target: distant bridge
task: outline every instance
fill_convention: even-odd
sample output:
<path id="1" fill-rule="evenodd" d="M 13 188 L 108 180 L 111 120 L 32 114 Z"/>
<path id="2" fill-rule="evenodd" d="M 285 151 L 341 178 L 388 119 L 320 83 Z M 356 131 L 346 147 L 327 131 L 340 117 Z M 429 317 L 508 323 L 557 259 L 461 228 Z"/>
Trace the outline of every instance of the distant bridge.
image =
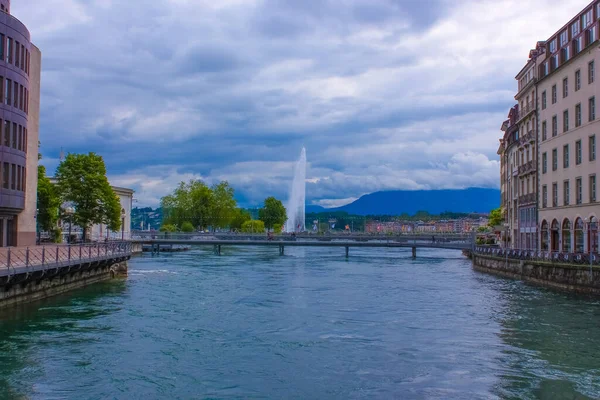
<path id="1" fill-rule="evenodd" d="M 348 258 L 350 247 L 357 248 L 411 248 L 413 257 L 416 257 L 417 248 L 451 249 L 456 250 L 468 250 L 473 248 L 474 242 L 474 235 L 399 235 L 395 236 L 361 235 L 332 235 L 328 236 L 306 235 L 298 235 L 294 237 L 289 235 L 273 236 L 271 240 L 264 234 L 259 235 L 215 234 L 185 234 L 145 233 L 142 235 L 138 234 L 132 238 L 134 242 L 147 246 L 151 246 L 152 252 L 158 252 L 164 246 L 182 245 L 199 246 L 213 246 L 215 254 L 220 255 L 222 246 L 251 246 L 278 247 L 280 255 L 284 255 L 286 246 L 295 247 L 340 247 L 345 249 L 345 253 Z"/>

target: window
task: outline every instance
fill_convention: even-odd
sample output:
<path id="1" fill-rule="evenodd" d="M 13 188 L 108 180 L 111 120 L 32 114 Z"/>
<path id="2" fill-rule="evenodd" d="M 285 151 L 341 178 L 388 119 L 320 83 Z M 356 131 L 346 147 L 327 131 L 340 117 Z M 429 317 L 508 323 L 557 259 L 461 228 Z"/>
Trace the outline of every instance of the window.
<path id="1" fill-rule="evenodd" d="M 552 118 L 552 136 L 555 137 L 557 136 L 557 130 L 558 132 L 557 125 L 557 117 L 555 114 Z"/>
<path id="2" fill-rule="evenodd" d="M 557 207 L 558 205 L 558 187 L 557 183 L 553 183 L 553 207 Z"/>
<path id="3" fill-rule="evenodd" d="M 542 155 L 542 173 L 545 174 L 547 173 L 547 154 L 545 151 Z"/>
<path id="4" fill-rule="evenodd" d="M 579 34 L 580 30 L 580 20 L 576 21 L 571 25 L 571 33 L 573 38 L 577 36 Z"/>
<path id="5" fill-rule="evenodd" d="M 2 60 L 6 59 L 4 57 L 5 39 L 5 36 L 2 34 L 0 34 L 0 59 Z"/>
<path id="6" fill-rule="evenodd" d="M 542 187 L 542 207 L 545 208 L 547 207 L 547 195 L 548 195 L 547 191 L 547 187 L 548 186 L 544 185 Z"/>
<path id="7" fill-rule="evenodd" d="M 16 149 L 17 147 L 17 125 L 14 121 L 12 124 L 13 129 L 12 127 L 12 148 Z"/>
<path id="8" fill-rule="evenodd" d="M 547 76 L 549 72 L 549 67 L 548 62 L 544 62 L 542 66 L 543 68 L 543 76 Z"/>
<path id="9" fill-rule="evenodd" d="M 5 120 L 4 123 L 4 146 L 9 147 L 10 147 L 10 126 L 11 126 L 10 122 Z"/>
<path id="10" fill-rule="evenodd" d="M 15 164 L 11 164 L 11 183 L 10 181 L 11 190 L 16 190 L 16 166 Z"/>
<path id="11" fill-rule="evenodd" d="M 5 104 L 7 105 L 11 105 L 12 99 L 11 92 L 12 94 L 12 82 L 10 79 L 6 79 L 5 94 Z"/>
<path id="12" fill-rule="evenodd" d="M 589 161 L 595 161 L 596 157 L 596 148 L 595 135 L 593 135 L 589 137 Z"/>
<path id="13" fill-rule="evenodd" d="M 596 35 L 595 28 L 592 27 L 592 28 L 587 31 L 588 38 L 589 42 L 587 43 L 593 43 L 596 39 Z"/>
<path id="14" fill-rule="evenodd" d="M 575 54 L 581 52 L 584 46 L 583 41 L 583 36 L 579 36 L 574 42 L 574 50 Z"/>
<path id="15" fill-rule="evenodd" d="M 557 170 L 558 166 L 558 161 L 557 150 L 556 148 L 552 150 L 552 170 L 555 171 Z"/>
<path id="16" fill-rule="evenodd" d="M 12 63 L 13 41 L 13 39 L 9 37 L 7 39 L 6 58 L 6 62 L 8 63 Z"/>
<path id="17" fill-rule="evenodd" d="M 21 61 L 20 66 L 23 71 L 25 68 L 25 49 L 24 45 L 21 45 Z"/>
<path id="18" fill-rule="evenodd" d="M 20 44 L 19 42 L 15 40 L 15 65 L 18 69 L 20 66 Z"/>
<path id="19" fill-rule="evenodd" d="M 577 104 L 575 107 L 575 127 L 577 127 L 581 126 L 581 119 L 582 121 L 581 114 L 581 104 Z"/>
<path id="20" fill-rule="evenodd" d="M 563 98 L 566 98 L 568 95 L 568 78 L 564 78 L 563 81 L 562 90 L 563 88 Z"/>
<path id="21" fill-rule="evenodd" d="M 580 90 L 581 86 L 581 71 L 579 70 L 578 69 L 575 73 L 575 91 L 576 91 Z"/>
<path id="22" fill-rule="evenodd" d="M 19 109 L 23 111 L 24 111 L 24 89 L 23 85 L 19 85 L 19 93 L 20 91 L 19 100 Z"/>
<path id="23" fill-rule="evenodd" d="M 563 184 L 563 205 L 565 205 L 566 206 L 570 204 L 570 184 L 569 180 L 565 180 Z"/>
<path id="24" fill-rule="evenodd" d="M 582 195 L 583 197 L 582 188 L 582 180 L 581 178 L 577 178 L 576 181 L 576 204 L 582 204 Z"/>
<path id="25" fill-rule="evenodd" d="M 19 85 L 18 82 L 14 81 L 13 84 L 14 91 L 14 95 L 13 99 L 14 99 L 13 105 L 16 109 L 18 106 Z"/>
<path id="26" fill-rule="evenodd" d="M 553 85 L 552 88 L 552 104 L 555 104 L 557 101 L 557 89 L 556 85 Z"/>
<path id="27" fill-rule="evenodd" d="M 564 30 L 564 31 L 560 33 L 560 45 L 562 46 L 567 43 L 568 39 L 568 34 L 567 30 Z"/>
<path id="28" fill-rule="evenodd" d="M 4 162 L 3 167 L 3 188 L 5 189 L 9 189 L 9 164 L 6 162 Z"/>
<path id="29" fill-rule="evenodd" d="M 591 97 L 589 100 L 589 121 L 594 121 L 595 119 L 595 97 Z"/>
<path id="30" fill-rule="evenodd" d="M 569 119 L 568 110 L 565 110 L 563 113 L 563 132 L 567 132 L 569 128 Z"/>
<path id="31" fill-rule="evenodd" d="M 592 11 L 591 9 L 582 15 L 582 23 L 584 28 L 592 24 Z"/>
<path id="32" fill-rule="evenodd" d="M 546 109 L 547 103 L 546 95 L 546 91 L 543 91 L 542 94 L 542 108 L 543 110 Z"/>
<path id="33" fill-rule="evenodd" d="M 569 166 L 569 145 L 564 145 L 563 148 L 563 168 L 568 168 Z"/>
<path id="34" fill-rule="evenodd" d="M 591 175 L 590 174 L 589 179 L 590 200 L 591 203 L 596 202 L 596 177 L 595 175 Z"/>
<path id="35" fill-rule="evenodd" d="M 550 42 L 549 47 L 549 49 L 550 53 L 554 53 L 556 51 L 557 45 L 556 39 L 554 39 Z"/>
<path id="36" fill-rule="evenodd" d="M 588 84 L 592 84 L 594 82 L 595 76 L 595 65 L 594 61 L 592 61 L 588 63 Z"/>
<path id="37" fill-rule="evenodd" d="M 562 49 L 563 58 L 563 62 L 565 62 L 569 60 L 570 58 L 570 47 L 566 47 Z"/>
<path id="38" fill-rule="evenodd" d="M 544 121 L 542 123 L 542 139 L 543 141 L 547 140 L 547 123 L 548 122 Z"/>
<path id="39" fill-rule="evenodd" d="M 22 128 L 24 128 L 20 125 L 18 125 L 18 138 L 17 136 L 18 141 L 17 148 L 18 150 L 23 151 L 23 145 L 22 147 L 23 139 L 23 135 Z"/>
<path id="40" fill-rule="evenodd" d="M 582 162 L 582 144 L 581 140 L 577 140 L 579 141 L 576 141 L 576 165 L 580 165 Z"/>

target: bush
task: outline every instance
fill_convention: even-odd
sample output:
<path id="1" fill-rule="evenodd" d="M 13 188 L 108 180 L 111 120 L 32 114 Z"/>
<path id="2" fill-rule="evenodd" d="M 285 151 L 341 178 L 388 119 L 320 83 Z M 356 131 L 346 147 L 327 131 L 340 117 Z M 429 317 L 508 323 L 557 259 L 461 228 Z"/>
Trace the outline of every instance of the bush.
<path id="1" fill-rule="evenodd" d="M 165 224 L 160 227 L 160 231 L 163 232 L 177 232 L 177 230 L 178 230 L 176 226 L 171 224 Z"/>
<path id="2" fill-rule="evenodd" d="M 50 237 L 51 237 L 53 242 L 56 243 L 62 243 L 62 232 L 60 228 L 55 228 L 57 229 L 53 229 L 50 233 Z"/>
<path id="3" fill-rule="evenodd" d="M 249 220 L 251 221 L 247 221 L 242 224 L 242 232 L 249 233 L 260 233 L 264 232 L 265 228 L 264 222 L 259 220 Z"/>
<path id="4" fill-rule="evenodd" d="M 182 232 L 190 233 L 195 231 L 194 227 L 192 223 L 186 221 L 182 224 L 181 229 Z"/>
<path id="5" fill-rule="evenodd" d="M 283 229 L 283 225 L 281 224 L 274 224 L 273 227 L 273 231 L 276 235 L 277 234 L 281 233 Z"/>

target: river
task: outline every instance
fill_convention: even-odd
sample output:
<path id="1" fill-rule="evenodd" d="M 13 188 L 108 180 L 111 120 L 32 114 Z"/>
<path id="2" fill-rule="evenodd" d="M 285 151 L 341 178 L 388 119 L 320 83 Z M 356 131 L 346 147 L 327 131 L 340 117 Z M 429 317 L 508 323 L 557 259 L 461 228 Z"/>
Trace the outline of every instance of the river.
<path id="1" fill-rule="evenodd" d="M 458 251 L 419 250 L 417 260 L 410 259 L 410 249 L 351 249 L 348 260 L 339 248 L 288 248 L 282 258 L 274 248 L 223 248 L 222 256 L 215 256 L 209 248 L 176 254 L 136 257 L 129 262 L 129 279 L 104 283 L 37 303 L 4 310 L 0 321 L 0 398 L 5 399 L 375 399 L 596 399 L 600 393 L 600 299 L 583 297 L 535 287 L 519 282 L 475 272 Z"/>

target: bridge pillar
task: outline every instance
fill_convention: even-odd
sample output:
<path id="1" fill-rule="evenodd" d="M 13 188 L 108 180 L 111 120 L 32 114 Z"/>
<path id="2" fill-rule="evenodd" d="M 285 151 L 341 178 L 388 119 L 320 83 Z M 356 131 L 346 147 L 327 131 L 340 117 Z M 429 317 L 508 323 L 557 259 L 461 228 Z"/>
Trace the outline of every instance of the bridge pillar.
<path id="1" fill-rule="evenodd" d="M 417 249 L 416 247 L 412 247 L 412 258 L 415 259 L 416 259 L 417 255 Z"/>
<path id="2" fill-rule="evenodd" d="M 221 245 L 214 245 L 214 254 L 220 256 L 221 254 Z"/>
<path id="3" fill-rule="evenodd" d="M 279 255 L 282 256 L 284 255 L 284 245 L 279 245 Z"/>
<path id="4" fill-rule="evenodd" d="M 349 246 L 346 246 L 345 249 L 345 254 L 346 258 L 349 258 Z"/>

